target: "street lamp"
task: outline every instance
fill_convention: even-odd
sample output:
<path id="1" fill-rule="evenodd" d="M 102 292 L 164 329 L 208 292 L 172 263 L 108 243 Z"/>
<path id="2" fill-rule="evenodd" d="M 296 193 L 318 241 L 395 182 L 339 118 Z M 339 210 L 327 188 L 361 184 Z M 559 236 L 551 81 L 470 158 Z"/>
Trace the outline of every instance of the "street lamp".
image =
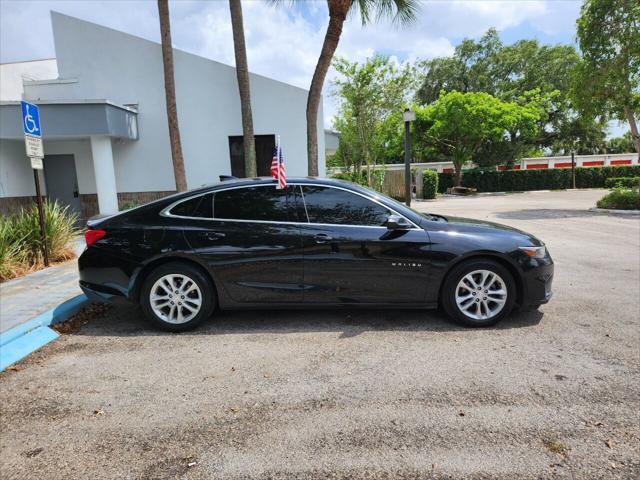
<path id="1" fill-rule="evenodd" d="M 575 167 L 576 166 L 575 161 L 575 150 L 571 149 L 571 167 L 572 185 L 572 189 L 576 189 Z"/>
<path id="2" fill-rule="evenodd" d="M 411 189 L 410 154 L 410 122 L 415 121 L 416 119 L 416 113 L 407 108 L 403 113 L 403 119 L 405 127 L 405 159 L 404 157 L 405 165 L 405 204 L 410 207 L 412 194 Z"/>

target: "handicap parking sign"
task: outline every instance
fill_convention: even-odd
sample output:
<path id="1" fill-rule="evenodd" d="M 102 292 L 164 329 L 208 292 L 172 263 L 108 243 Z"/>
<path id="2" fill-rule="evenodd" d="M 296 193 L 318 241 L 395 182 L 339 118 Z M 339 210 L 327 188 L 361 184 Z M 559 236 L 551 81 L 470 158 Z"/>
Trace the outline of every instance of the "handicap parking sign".
<path id="1" fill-rule="evenodd" d="M 39 111 L 38 106 L 27 102 L 23 101 L 21 102 L 22 114 L 23 129 L 25 135 L 30 135 L 40 137 L 42 133 L 40 126 Z"/>

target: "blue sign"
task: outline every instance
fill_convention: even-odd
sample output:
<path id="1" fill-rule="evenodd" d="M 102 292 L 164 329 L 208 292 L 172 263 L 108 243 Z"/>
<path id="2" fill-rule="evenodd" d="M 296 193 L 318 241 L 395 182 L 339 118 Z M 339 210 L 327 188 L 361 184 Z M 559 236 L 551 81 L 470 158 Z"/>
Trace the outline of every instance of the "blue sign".
<path id="1" fill-rule="evenodd" d="M 23 128 L 25 135 L 30 135 L 40 137 L 42 133 L 40 123 L 38 106 L 24 101 L 21 102 Z"/>

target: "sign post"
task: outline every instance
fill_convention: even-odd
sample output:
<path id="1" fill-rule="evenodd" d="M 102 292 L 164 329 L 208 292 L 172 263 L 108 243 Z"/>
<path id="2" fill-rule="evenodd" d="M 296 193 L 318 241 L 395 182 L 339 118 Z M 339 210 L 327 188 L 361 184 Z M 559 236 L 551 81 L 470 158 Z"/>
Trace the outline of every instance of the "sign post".
<path id="1" fill-rule="evenodd" d="M 21 102 L 22 120 L 23 128 L 25 139 L 26 154 L 30 159 L 32 169 L 33 169 L 40 230 L 41 241 L 43 249 L 44 265 L 49 267 L 49 257 L 46 237 L 43 206 L 38 171 L 43 169 L 43 157 L 44 157 L 41 127 L 38 106 L 24 101 Z"/>

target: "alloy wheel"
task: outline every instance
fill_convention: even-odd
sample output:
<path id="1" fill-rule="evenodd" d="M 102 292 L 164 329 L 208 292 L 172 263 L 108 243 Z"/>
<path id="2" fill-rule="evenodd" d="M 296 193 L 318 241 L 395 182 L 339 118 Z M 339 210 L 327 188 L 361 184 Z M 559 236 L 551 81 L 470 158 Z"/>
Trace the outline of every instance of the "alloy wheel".
<path id="1" fill-rule="evenodd" d="M 174 324 L 180 324 L 188 322 L 194 318 L 200 310 L 202 305 L 202 293 L 196 282 L 188 276 L 181 274 L 168 274 L 159 278 L 153 285 L 149 293 L 150 306 L 157 317 L 166 322 Z"/>
<path id="2" fill-rule="evenodd" d="M 485 320 L 493 318 L 500 313 L 506 304 L 508 292 L 505 282 L 498 274 L 489 270 L 476 270 L 466 274 L 459 282 L 455 291 L 455 298 L 457 306 L 464 315 L 472 319 L 479 320 Z"/>

